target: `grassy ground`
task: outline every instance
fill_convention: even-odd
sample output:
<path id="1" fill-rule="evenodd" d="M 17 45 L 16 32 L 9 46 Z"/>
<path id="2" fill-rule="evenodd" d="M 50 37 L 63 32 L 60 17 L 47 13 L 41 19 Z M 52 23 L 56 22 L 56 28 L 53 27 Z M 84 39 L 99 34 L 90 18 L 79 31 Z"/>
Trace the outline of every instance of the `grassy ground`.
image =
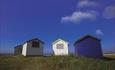
<path id="1" fill-rule="evenodd" d="M 115 70 L 115 62 L 114 60 L 110 60 L 94 59 L 81 57 L 81 58 L 76 57 L 72 56 L 62 56 L 54 57 L 56 56 L 48 57 L 30 57 L 16 56 L 6 57 L 0 56 L 0 70 Z"/>

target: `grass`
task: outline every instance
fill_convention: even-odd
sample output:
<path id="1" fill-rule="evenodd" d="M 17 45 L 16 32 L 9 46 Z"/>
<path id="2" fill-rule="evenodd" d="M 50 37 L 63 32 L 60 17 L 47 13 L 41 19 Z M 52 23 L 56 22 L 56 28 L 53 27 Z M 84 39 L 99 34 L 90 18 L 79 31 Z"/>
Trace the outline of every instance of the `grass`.
<path id="1" fill-rule="evenodd" d="M 115 61 L 113 60 L 104 60 L 96 59 L 81 57 L 80 58 L 72 56 L 59 56 L 45 57 L 39 56 L 41 57 L 31 57 L 15 56 L 10 56 L 8 57 L 0 56 L 0 70 L 115 70 Z"/>

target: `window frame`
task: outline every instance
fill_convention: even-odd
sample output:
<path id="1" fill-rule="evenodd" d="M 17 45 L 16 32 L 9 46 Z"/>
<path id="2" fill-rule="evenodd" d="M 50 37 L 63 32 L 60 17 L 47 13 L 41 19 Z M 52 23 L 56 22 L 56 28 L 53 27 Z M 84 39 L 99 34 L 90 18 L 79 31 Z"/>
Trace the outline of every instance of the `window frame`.
<path id="1" fill-rule="evenodd" d="M 58 49 L 64 49 L 64 44 L 57 44 L 56 47 Z"/>
<path id="2" fill-rule="evenodd" d="M 40 42 L 34 41 L 32 41 L 32 47 L 37 48 L 41 47 L 40 46 Z"/>

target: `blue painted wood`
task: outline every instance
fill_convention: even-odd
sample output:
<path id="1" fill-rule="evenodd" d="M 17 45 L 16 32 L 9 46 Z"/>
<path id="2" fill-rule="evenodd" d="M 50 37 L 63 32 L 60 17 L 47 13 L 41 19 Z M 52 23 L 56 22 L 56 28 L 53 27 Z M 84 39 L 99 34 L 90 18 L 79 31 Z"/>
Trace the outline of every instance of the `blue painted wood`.
<path id="1" fill-rule="evenodd" d="M 83 56 L 87 57 L 100 58 L 103 56 L 101 45 L 100 41 L 99 40 L 95 40 L 95 39 L 88 37 L 90 38 L 87 38 L 83 40 L 82 41 L 75 44 L 75 52 L 76 56 Z"/>

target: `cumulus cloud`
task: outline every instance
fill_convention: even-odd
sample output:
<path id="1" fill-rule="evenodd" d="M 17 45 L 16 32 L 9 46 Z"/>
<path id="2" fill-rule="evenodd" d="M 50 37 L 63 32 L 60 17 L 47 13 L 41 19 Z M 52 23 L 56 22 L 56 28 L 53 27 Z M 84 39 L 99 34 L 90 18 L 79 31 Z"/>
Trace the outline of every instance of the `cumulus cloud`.
<path id="1" fill-rule="evenodd" d="M 82 9 L 78 9 L 75 11 L 70 16 L 65 16 L 61 18 L 61 21 L 62 23 L 68 23 L 69 22 L 69 23 L 79 23 L 83 21 L 87 21 L 88 20 L 89 21 L 95 20 L 97 17 L 98 16 L 99 12 L 95 10 L 94 9 L 92 10 L 92 9 L 88 9 L 88 8 L 86 8 L 86 5 L 87 7 L 97 6 L 97 3 L 93 1 L 87 1 L 87 0 L 86 1 L 81 1 L 78 3 L 77 7 L 82 8 Z M 86 8 L 85 11 L 82 10 L 83 9 L 83 7 Z M 87 9 L 88 9 L 88 10 Z"/>
<path id="2" fill-rule="evenodd" d="M 93 11 L 89 12 L 86 12 L 76 11 L 70 16 L 68 16 L 62 17 L 61 22 L 68 22 L 75 23 L 80 22 L 84 20 L 95 20 L 97 16 L 97 13 Z"/>
<path id="3" fill-rule="evenodd" d="M 105 8 L 103 13 L 103 17 L 107 19 L 115 19 L 115 5 L 113 6 L 109 6 Z"/>
<path id="4" fill-rule="evenodd" d="M 104 35 L 104 34 L 101 29 L 97 29 L 96 32 L 97 35 Z"/>
<path id="5" fill-rule="evenodd" d="M 93 1 L 83 0 L 85 1 L 80 1 L 77 6 L 77 7 L 81 8 L 86 7 L 97 7 L 98 5 L 99 4 Z"/>

